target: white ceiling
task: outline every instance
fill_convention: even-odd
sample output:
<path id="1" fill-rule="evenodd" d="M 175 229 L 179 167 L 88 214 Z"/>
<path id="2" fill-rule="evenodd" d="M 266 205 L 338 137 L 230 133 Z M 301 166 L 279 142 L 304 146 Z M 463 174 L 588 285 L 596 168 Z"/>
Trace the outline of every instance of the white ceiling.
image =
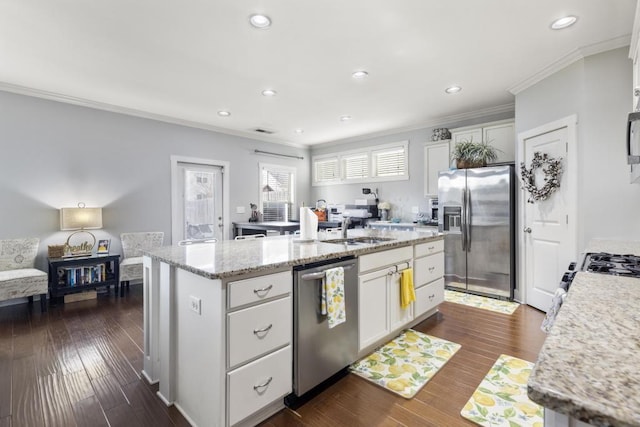
<path id="1" fill-rule="evenodd" d="M 337 141 L 360 136 L 432 125 L 478 112 L 513 109 L 515 89 L 537 74 L 580 49 L 604 42 L 614 48 L 629 42 L 637 0 L 276 0 L 57 0 L 0 0 L 0 89 L 20 92 L 197 126 L 258 139 L 300 145 Z M 256 30 L 247 23 L 249 15 L 264 12 L 274 20 L 270 29 Z M 560 31 L 551 31 L 550 21 L 568 14 L 579 16 L 576 26 Z M 464 90 L 452 96 L 444 93 L 445 87 L 458 83 Z M 369 77 L 360 81 L 351 78 L 352 71 L 367 69 Z M 266 88 L 277 90 L 277 96 L 268 99 L 260 94 Z M 273 135 L 257 134 L 255 127 L 275 131 Z M 230 110 L 231 117 L 218 117 L 218 110 Z M 340 122 L 341 115 L 352 115 L 352 121 Z M 293 133 L 296 128 L 305 129 L 303 134 Z"/>

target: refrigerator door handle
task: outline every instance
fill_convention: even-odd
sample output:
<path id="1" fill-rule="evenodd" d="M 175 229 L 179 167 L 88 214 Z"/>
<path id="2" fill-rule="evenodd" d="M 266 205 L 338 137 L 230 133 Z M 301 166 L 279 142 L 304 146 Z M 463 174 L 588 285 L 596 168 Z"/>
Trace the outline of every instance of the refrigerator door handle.
<path id="1" fill-rule="evenodd" d="M 466 223 L 465 225 L 466 217 L 467 203 L 466 191 L 463 191 L 462 198 L 462 209 L 460 217 L 461 224 L 460 225 L 462 252 L 466 252 L 467 245 L 466 240 Z"/>
<path id="2" fill-rule="evenodd" d="M 471 194 L 469 189 L 467 187 L 466 192 L 466 200 L 467 198 L 466 205 L 465 214 L 466 218 L 465 219 L 465 224 L 466 244 L 467 252 L 471 252 L 471 216 L 472 218 L 471 211 Z"/>

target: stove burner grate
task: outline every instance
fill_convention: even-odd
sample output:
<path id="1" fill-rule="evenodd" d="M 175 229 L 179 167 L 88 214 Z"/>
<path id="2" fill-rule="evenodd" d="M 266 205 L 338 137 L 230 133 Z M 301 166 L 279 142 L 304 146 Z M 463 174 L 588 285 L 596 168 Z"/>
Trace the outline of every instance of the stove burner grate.
<path id="1" fill-rule="evenodd" d="M 631 277 L 640 277 L 640 257 L 633 255 L 621 255 L 605 253 L 595 253 L 593 254 L 588 254 L 584 268 L 586 270 L 590 272 Z"/>

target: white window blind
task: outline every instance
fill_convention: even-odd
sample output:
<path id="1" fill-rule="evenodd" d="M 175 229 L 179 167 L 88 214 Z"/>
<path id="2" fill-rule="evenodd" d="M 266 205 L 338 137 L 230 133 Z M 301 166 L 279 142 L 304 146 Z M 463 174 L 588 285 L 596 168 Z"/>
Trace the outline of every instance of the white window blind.
<path id="1" fill-rule="evenodd" d="M 339 178 L 338 161 L 337 157 L 333 157 L 333 158 L 317 160 L 314 162 L 315 172 L 315 182 L 322 182 L 333 181 Z"/>
<path id="2" fill-rule="evenodd" d="M 356 154 L 356 155 L 343 156 L 344 178 L 348 180 L 353 179 L 360 179 L 369 177 L 369 156 L 366 154 Z"/>
<path id="3" fill-rule="evenodd" d="M 406 157 L 406 148 L 402 146 L 389 149 L 372 152 L 373 157 L 375 176 L 378 177 L 403 176 L 407 174 Z"/>
<path id="4" fill-rule="evenodd" d="M 293 170 L 282 167 L 272 166 L 262 166 L 261 183 L 260 187 L 262 196 L 262 205 L 263 221 L 288 221 L 292 218 L 292 214 L 291 210 L 294 205 L 294 190 L 295 174 Z"/>

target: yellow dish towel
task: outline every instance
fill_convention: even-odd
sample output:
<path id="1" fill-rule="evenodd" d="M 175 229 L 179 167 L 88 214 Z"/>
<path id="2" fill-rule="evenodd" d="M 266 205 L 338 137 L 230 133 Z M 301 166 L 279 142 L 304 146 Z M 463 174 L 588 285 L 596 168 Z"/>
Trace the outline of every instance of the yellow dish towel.
<path id="1" fill-rule="evenodd" d="M 409 307 L 410 303 L 416 300 L 415 293 L 413 278 L 413 271 L 411 267 L 401 271 L 400 290 L 400 304 L 402 309 Z"/>
<path id="2" fill-rule="evenodd" d="M 326 270 L 322 283 L 321 312 L 323 315 L 327 315 L 328 325 L 330 329 L 346 321 L 345 297 L 344 288 L 344 267 L 336 267 Z"/>

